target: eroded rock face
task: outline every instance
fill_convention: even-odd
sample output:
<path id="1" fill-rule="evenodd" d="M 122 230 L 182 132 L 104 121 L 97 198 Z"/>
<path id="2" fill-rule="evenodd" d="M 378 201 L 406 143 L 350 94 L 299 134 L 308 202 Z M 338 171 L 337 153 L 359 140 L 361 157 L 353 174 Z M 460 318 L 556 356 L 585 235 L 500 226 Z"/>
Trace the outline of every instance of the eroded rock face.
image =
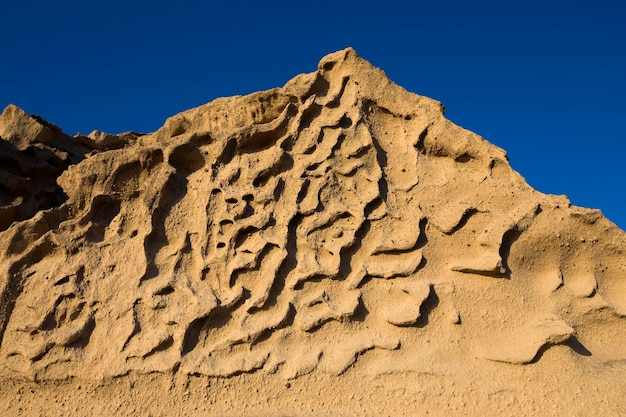
<path id="1" fill-rule="evenodd" d="M 47 122 L 39 117 L 26 114 L 23 110 L 13 105 L 9 105 L 0 116 L 0 231 L 7 229 L 11 224 L 30 218 L 40 211 L 61 206 L 68 197 L 57 183 L 58 177 L 71 165 L 82 161 L 88 153 L 124 147 L 141 135 L 130 131 L 120 135 L 112 135 L 95 131 L 87 137 L 80 135 L 70 137 L 62 132 L 60 128 Z"/>
<path id="2" fill-rule="evenodd" d="M 596 211 L 572 207 L 565 197 L 547 196 L 532 189 L 508 164 L 505 152 L 445 119 L 440 102 L 409 93 L 389 80 L 349 48 L 323 58 L 316 72 L 296 77 L 281 88 L 242 97 L 221 99 L 170 118 L 163 128 L 150 135 L 109 136 L 96 131 L 86 138 L 61 137 L 75 149 L 60 166 L 24 160 L 28 146 L 50 146 L 58 132 L 35 120 L 0 129 L 0 156 L 18 168 L 1 167 L 3 214 L 33 198 L 28 214 L 2 215 L 5 230 L 0 232 L 0 371 L 5 377 L 64 378 L 73 376 L 92 378 L 159 371 L 224 377 L 249 372 L 264 372 L 291 379 L 313 372 L 344 373 L 364 361 L 374 372 L 391 372 L 425 366 L 412 358 L 436 358 L 441 369 L 450 361 L 495 361 L 519 364 L 540 361 L 542 352 L 557 343 L 569 346 L 573 360 L 586 348 L 600 361 L 625 361 L 626 353 L 616 348 L 626 332 L 626 235 Z M 41 204 L 41 190 L 56 186 L 30 178 L 30 185 L 10 188 L 12 176 L 26 178 L 31 163 L 46 176 L 55 169 L 65 198 Z M 21 110 L 9 106 L 1 120 Z"/>

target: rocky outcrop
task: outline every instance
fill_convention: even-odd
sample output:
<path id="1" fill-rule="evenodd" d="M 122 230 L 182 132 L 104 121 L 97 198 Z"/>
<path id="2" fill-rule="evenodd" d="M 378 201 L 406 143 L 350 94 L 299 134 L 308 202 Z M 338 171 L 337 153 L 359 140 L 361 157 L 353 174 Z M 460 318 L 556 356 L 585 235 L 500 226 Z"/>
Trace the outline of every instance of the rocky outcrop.
<path id="1" fill-rule="evenodd" d="M 22 109 L 10 104 L 0 116 L 0 231 L 7 229 L 13 223 L 28 219 L 40 211 L 61 206 L 67 197 L 57 183 L 58 177 L 71 165 L 81 161 L 91 152 L 122 148 L 142 134 L 132 132 L 116 135 L 95 131 L 88 136 L 78 135 L 72 138 L 63 133 L 59 127 L 49 123 L 37 116 L 28 115 Z"/>
<path id="2" fill-rule="evenodd" d="M 445 119 L 440 102 L 407 92 L 349 49 L 324 57 L 315 73 L 299 75 L 280 88 L 241 97 L 222 99 L 171 117 L 160 130 L 148 135 L 68 137 L 51 125 L 10 106 L 0 120 L 1 169 L 3 230 L 0 234 L 0 374 L 11 378 L 62 379 L 78 377 L 87 379 L 156 372 L 225 377 L 246 373 L 267 373 L 291 380 L 316 371 L 333 375 L 362 371 L 358 362 L 370 356 L 368 369 L 382 373 L 414 370 L 418 361 L 397 362 L 424 356 L 445 370 L 447 363 L 493 361 L 515 364 L 537 363 L 550 346 L 563 345 L 571 361 L 583 367 L 589 350 L 599 362 L 626 361 L 626 354 L 616 349 L 626 331 L 626 235 L 597 211 L 572 207 L 567 198 L 538 193 L 510 168 L 504 151 Z M 599 344 L 593 329 L 608 322 L 612 329 Z"/>

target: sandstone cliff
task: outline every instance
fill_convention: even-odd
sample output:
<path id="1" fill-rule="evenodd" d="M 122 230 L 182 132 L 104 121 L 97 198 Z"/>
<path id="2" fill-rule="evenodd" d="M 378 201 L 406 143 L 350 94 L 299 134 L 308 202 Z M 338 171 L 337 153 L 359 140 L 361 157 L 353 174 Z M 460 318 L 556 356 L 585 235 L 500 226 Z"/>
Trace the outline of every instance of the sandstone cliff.
<path id="1" fill-rule="evenodd" d="M 446 120 L 440 102 L 405 91 L 349 49 L 324 57 L 315 73 L 299 75 L 280 88 L 245 96 L 220 99 L 170 118 L 153 134 L 66 136 L 59 128 L 10 105 L 0 117 L 0 323 L 0 379 L 35 387 L 51 384 L 103 384 L 123 376 L 145 382 L 144 376 L 165 376 L 177 381 L 261 381 L 306 387 L 301 401 L 320 386 L 335 387 L 312 413 L 417 415 L 417 404 L 438 404 L 448 396 L 447 407 L 431 409 L 431 414 L 492 409 L 529 411 L 544 401 L 567 402 L 577 388 L 601 391 L 590 404 L 573 401 L 564 410 L 624 410 L 626 363 L 626 235 L 597 211 L 571 206 L 567 198 L 535 192 L 509 165 L 504 151 Z M 354 395 L 374 381 L 383 381 L 380 395 L 403 388 L 395 403 L 383 398 L 379 414 L 362 397 L 360 413 Z M 252 402 L 260 401 L 250 414 L 272 414 L 265 399 L 273 395 L 245 391 Z M 246 414 L 233 404 L 211 409 Z M 514 382 L 522 378 L 538 382 L 522 388 Z M 303 409 L 276 408 L 304 416 Z M 410 390 L 422 386 L 421 400 Z M 337 389 L 335 381 L 353 381 Z M 562 378 L 562 388 L 549 385 Z M 209 385 L 196 392 L 211 393 Z"/>

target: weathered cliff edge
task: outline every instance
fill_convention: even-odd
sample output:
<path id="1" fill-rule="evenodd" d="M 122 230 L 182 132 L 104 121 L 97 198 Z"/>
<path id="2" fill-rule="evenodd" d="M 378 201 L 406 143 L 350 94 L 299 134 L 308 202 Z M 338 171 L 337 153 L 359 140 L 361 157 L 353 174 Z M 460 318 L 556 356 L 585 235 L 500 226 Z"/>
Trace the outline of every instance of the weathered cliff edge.
<path id="1" fill-rule="evenodd" d="M 398 386 L 409 375 L 413 385 L 427 387 L 435 378 L 448 388 L 424 388 L 424 395 L 464 396 L 474 391 L 499 397 L 458 409 L 476 410 L 502 403 L 502 389 L 512 396 L 511 407 L 538 403 L 534 393 L 525 399 L 513 381 L 529 375 L 546 389 L 526 384 L 529 393 L 556 392 L 566 401 L 565 388 L 544 386 L 561 372 L 566 389 L 594 386 L 608 413 L 623 408 L 626 370 L 626 235 L 598 211 L 573 207 L 564 196 L 545 195 L 532 189 L 509 165 L 504 151 L 445 119 L 440 102 L 407 92 L 357 55 L 351 48 L 324 57 L 315 73 L 299 75 L 282 87 L 242 97 L 224 98 L 174 116 L 153 134 L 66 136 L 59 128 L 9 105 L 0 118 L 0 378 L 13 384 L 104 383 L 121 376 L 143 380 L 144 376 L 239 381 L 312 381 L 329 386 L 345 377 L 355 382 L 328 393 L 328 399 L 363 390 L 363 376 Z M 408 396 L 381 412 L 413 414 Z M 501 388 L 503 377 L 513 385 Z M 350 400 L 336 402 L 349 408 Z M 261 394 L 248 393 L 256 402 Z"/>

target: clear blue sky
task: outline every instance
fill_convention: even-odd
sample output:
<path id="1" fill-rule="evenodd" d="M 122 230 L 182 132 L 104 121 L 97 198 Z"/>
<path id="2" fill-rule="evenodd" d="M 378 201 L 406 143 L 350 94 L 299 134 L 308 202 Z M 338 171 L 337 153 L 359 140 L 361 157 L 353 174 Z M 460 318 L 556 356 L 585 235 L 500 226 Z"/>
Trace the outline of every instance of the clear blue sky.
<path id="1" fill-rule="evenodd" d="M 351 45 L 366 59 L 386 71 L 391 79 L 411 91 L 443 101 L 450 120 L 475 132 L 508 151 L 512 166 L 541 192 L 568 195 L 574 204 L 601 209 L 608 218 L 626 230 L 625 194 L 626 120 L 626 1 L 548 1 L 354 1 L 350 2 L 312 1 L 219 2 L 179 0 L 175 2 L 149 1 L 21 1 L 5 2 L 0 11 L 0 106 L 15 104 L 62 127 L 69 134 L 97 129 L 115 133 L 128 130 L 149 132 L 159 128 L 167 117 L 217 98 L 280 86 L 298 73 L 315 71 L 318 60 L 328 53 Z"/>

